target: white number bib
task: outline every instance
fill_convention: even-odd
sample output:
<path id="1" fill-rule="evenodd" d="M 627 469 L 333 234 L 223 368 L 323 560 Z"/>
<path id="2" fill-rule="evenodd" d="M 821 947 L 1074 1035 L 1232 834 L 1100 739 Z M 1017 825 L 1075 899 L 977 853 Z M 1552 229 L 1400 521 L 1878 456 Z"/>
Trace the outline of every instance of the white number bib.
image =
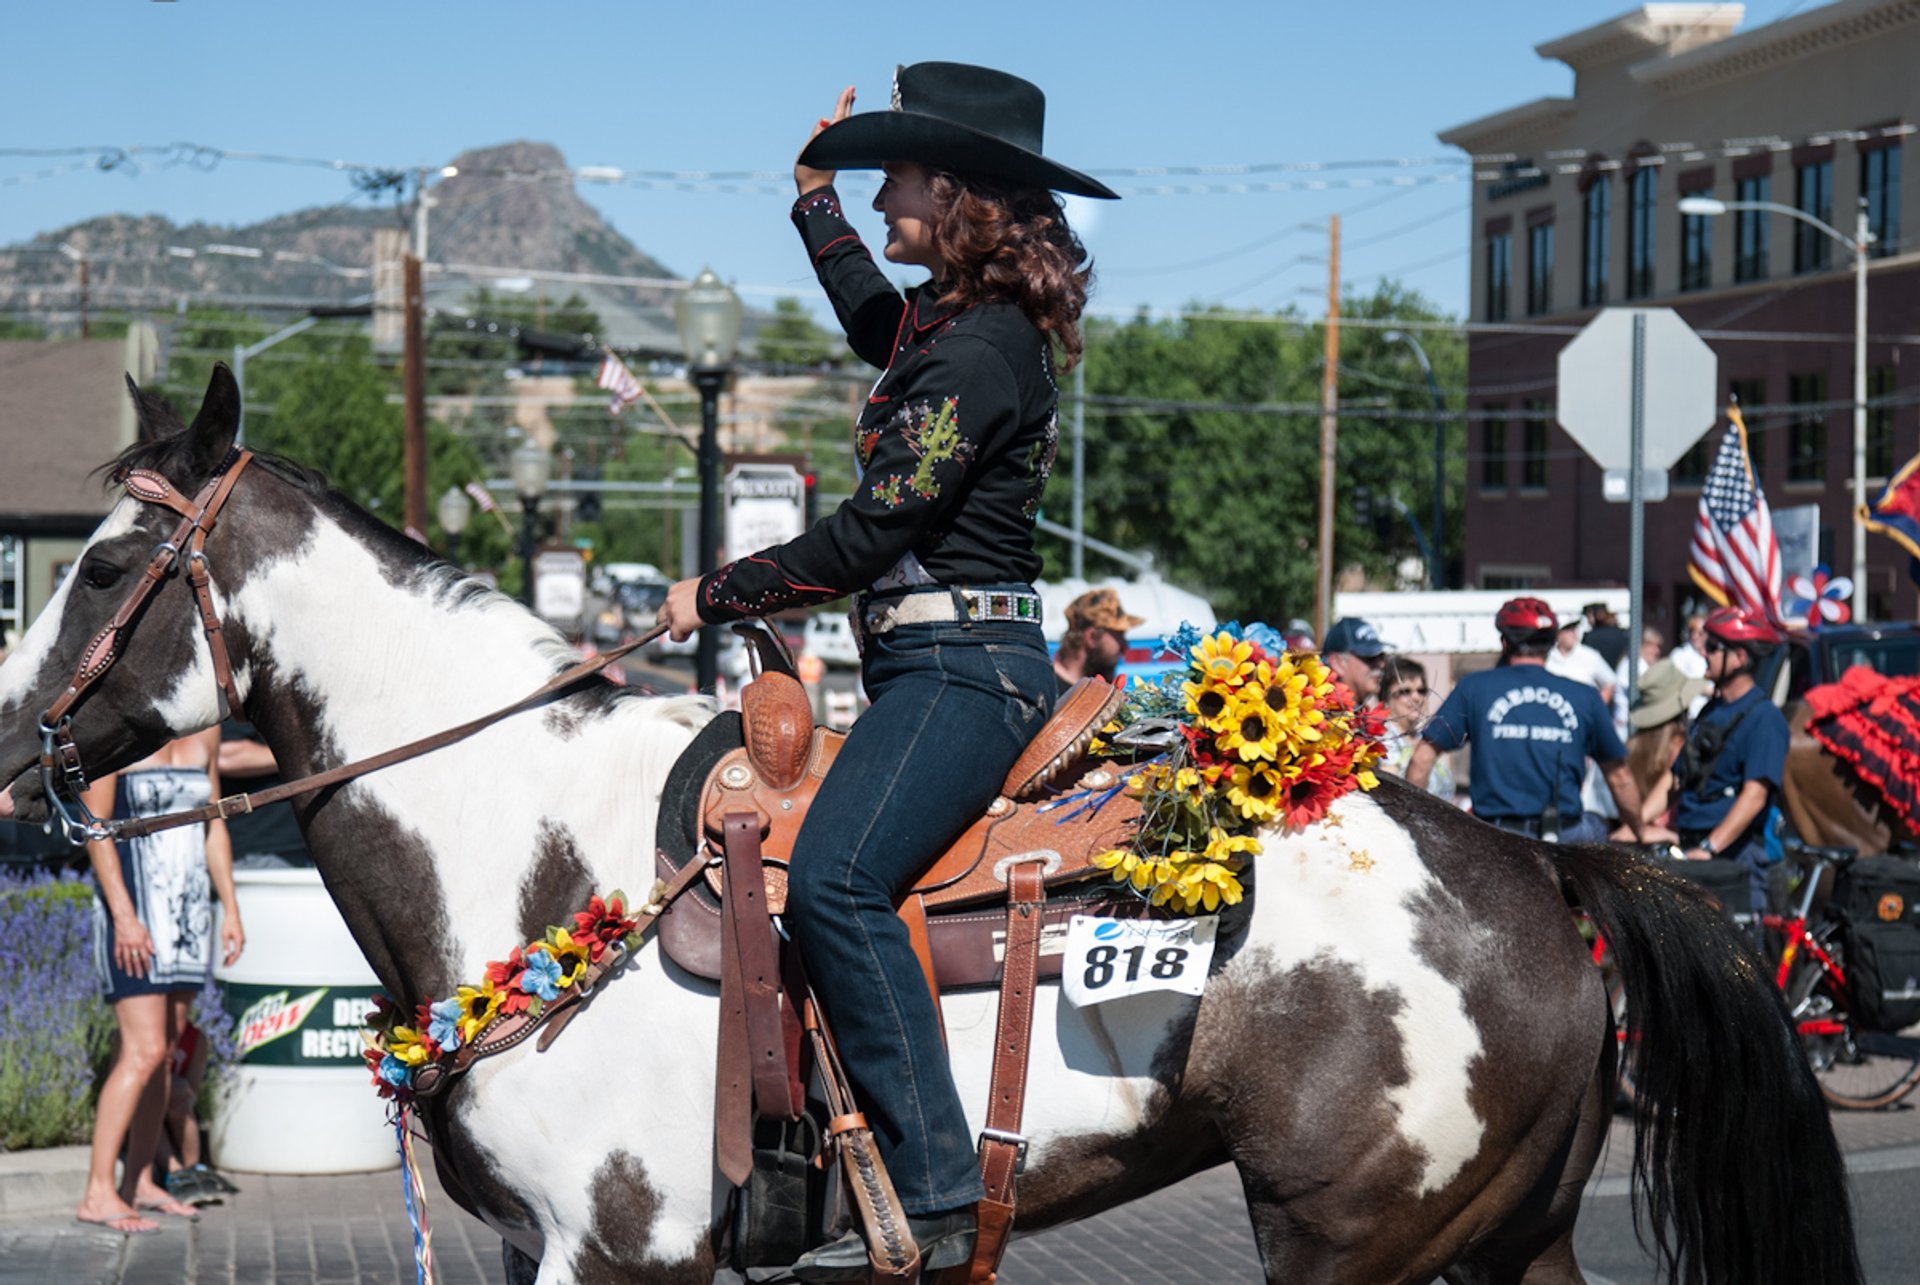
<path id="1" fill-rule="evenodd" d="M 1211 916 L 1167 920 L 1117 919 L 1074 914 L 1070 920 L 1063 962 L 1062 982 L 1066 998 L 1078 1007 L 1151 991 L 1164 990 L 1195 996 L 1202 995 L 1214 949 L 1218 918 Z"/>

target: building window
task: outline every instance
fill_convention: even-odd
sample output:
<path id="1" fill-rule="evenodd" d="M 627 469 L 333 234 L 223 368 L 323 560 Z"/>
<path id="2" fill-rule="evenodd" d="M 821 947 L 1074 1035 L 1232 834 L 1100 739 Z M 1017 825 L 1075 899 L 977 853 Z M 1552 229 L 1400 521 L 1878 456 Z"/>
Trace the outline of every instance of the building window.
<path id="1" fill-rule="evenodd" d="M 1528 315 L 1540 315 L 1551 311 L 1552 281 L 1554 266 L 1554 224 L 1549 221 L 1530 227 L 1528 231 L 1529 260 L 1528 297 Z"/>
<path id="2" fill-rule="evenodd" d="M 1830 158 L 1797 167 L 1795 205 L 1802 212 L 1831 226 L 1832 220 L 1832 162 Z M 1833 241 L 1820 229 L 1799 221 L 1794 222 L 1794 272 L 1822 271 L 1830 266 Z"/>
<path id="3" fill-rule="evenodd" d="M 1508 315 L 1511 262 L 1511 235 L 1507 231 L 1487 236 L 1485 319 L 1490 322 L 1506 321 Z"/>
<path id="4" fill-rule="evenodd" d="M 1721 434 L 1710 430 L 1683 454 L 1673 467 L 1670 480 L 1677 485 L 1698 487 L 1703 485 L 1712 456 L 1718 445 Z"/>
<path id="5" fill-rule="evenodd" d="M 1764 379 L 1730 380 L 1729 392 L 1740 408 L 1747 431 L 1748 454 L 1756 480 L 1764 476 L 1766 453 L 1765 415 L 1755 413 L 1766 404 L 1767 397 Z M 1719 435 L 1714 433 L 1713 437 L 1716 447 Z"/>
<path id="6" fill-rule="evenodd" d="M 1526 414 L 1522 427 L 1522 457 L 1519 483 L 1521 488 L 1527 490 L 1545 490 L 1548 485 L 1547 454 L 1548 424 L 1553 415 L 1552 403 L 1540 400 L 1531 400 L 1525 403 Z"/>
<path id="7" fill-rule="evenodd" d="M 1891 396 L 1895 388 L 1894 367 L 1884 366 L 1868 370 L 1867 393 L 1869 404 L 1866 423 L 1866 470 L 1869 477 L 1885 479 L 1892 475 L 1895 465 L 1893 433 L 1894 427 L 1894 406 L 1873 404 Z"/>
<path id="8" fill-rule="evenodd" d="M 0 536 L 0 637 L 8 630 L 20 630 L 23 626 L 24 595 L 21 590 L 22 548 L 17 538 L 10 536 Z"/>
<path id="9" fill-rule="evenodd" d="M 1627 234 L 1628 272 L 1626 282 L 1626 297 L 1631 299 L 1644 297 L 1653 293 L 1655 281 L 1655 229 L 1657 168 L 1643 167 L 1634 171 L 1627 181 L 1629 206 Z"/>
<path id="10" fill-rule="evenodd" d="M 1900 146 L 1896 144 L 1861 153 L 1861 194 L 1866 206 L 1870 231 L 1874 238 L 1869 250 L 1870 257 L 1885 257 L 1899 252 Z"/>
<path id="11" fill-rule="evenodd" d="M 1710 216 L 1682 214 L 1680 225 L 1681 258 L 1679 288 L 1683 291 L 1706 289 L 1711 283 L 1711 243 Z M 1710 189 L 1700 189 L 1683 194 L 1687 196 L 1711 196 Z"/>
<path id="12" fill-rule="evenodd" d="M 1481 490 L 1489 492 L 1505 491 L 1507 484 L 1507 439 L 1506 404 L 1487 404 L 1484 409 L 1488 416 L 1483 422 L 1482 451 Z"/>
<path id="13" fill-rule="evenodd" d="M 1735 282 L 1761 281 L 1767 278 L 1768 271 L 1770 219 L 1765 211 L 1741 209 L 1735 212 Z M 1762 175 L 1740 179 L 1737 184 L 1736 199 L 1740 202 L 1770 202 L 1770 176 Z"/>
<path id="14" fill-rule="evenodd" d="M 1588 189 L 1583 198 L 1583 217 L 1581 303 L 1583 307 L 1596 307 L 1605 304 L 1609 266 L 1610 204 L 1610 181 L 1600 176 Z"/>
<path id="15" fill-rule="evenodd" d="M 1795 408 L 1788 429 L 1787 482 L 1792 483 L 1818 483 L 1826 480 L 1826 432 L 1825 411 L 1816 405 L 1826 400 L 1826 376 L 1823 372 L 1789 376 L 1789 401 Z"/>

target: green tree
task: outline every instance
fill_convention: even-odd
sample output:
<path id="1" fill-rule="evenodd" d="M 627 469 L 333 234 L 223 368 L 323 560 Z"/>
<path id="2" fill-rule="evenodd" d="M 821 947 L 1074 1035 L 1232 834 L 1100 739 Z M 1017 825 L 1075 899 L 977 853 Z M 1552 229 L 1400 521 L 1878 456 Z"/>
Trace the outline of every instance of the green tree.
<path id="1" fill-rule="evenodd" d="M 759 331 L 754 341 L 754 352 L 759 362 L 768 367 L 810 368 L 831 361 L 838 361 L 850 355 L 843 341 L 815 323 L 799 299 L 781 296 L 774 304 L 774 315 Z"/>
<path id="2" fill-rule="evenodd" d="M 1221 615 L 1277 621 L 1312 612 L 1316 579 L 1319 476 L 1319 415 L 1323 328 L 1292 311 L 1257 320 L 1196 310 L 1179 319 L 1090 324 L 1087 343 L 1086 518 L 1089 534 L 1118 546 L 1151 552 L 1167 577 L 1207 594 Z M 1419 551 L 1412 528 L 1395 505 L 1396 498 L 1426 524 L 1431 484 L 1431 399 L 1404 346 L 1386 342 L 1381 328 L 1351 326 L 1342 332 L 1335 548 L 1340 567 L 1359 566 L 1372 579 L 1390 583 L 1398 563 Z M 1342 312 L 1356 320 L 1445 321 L 1423 298 L 1388 282 L 1371 295 L 1346 300 Z M 1442 386 L 1463 383 L 1465 346 L 1456 332 L 1435 329 L 1421 334 Z M 1457 422 L 1448 426 L 1448 545 L 1457 550 L 1464 436 Z M 1049 517 L 1063 518 L 1070 503 L 1071 443 L 1064 443 L 1049 490 Z M 1351 501 L 1355 482 L 1369 487 L 1379 521 L 1356 522 Z M 1050 575 L 1065 574 L 1068 552 L 1065 540 L 1043 542 Z"/>

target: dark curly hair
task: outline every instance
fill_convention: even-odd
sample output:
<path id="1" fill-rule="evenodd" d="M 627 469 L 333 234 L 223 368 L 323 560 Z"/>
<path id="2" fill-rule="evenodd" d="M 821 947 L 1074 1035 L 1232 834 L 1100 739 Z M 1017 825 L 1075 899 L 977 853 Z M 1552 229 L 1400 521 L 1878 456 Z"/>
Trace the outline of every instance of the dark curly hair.
<path id="1" fill-rule="evenodd" d="M 984 302 L 1012 302 L 1058 350 L 1061 369 L 1071 369 L 1083 354 L 1079 320 L 1094 278 L 1087 252 L 1068 224 L 1060 200 L 1049 190 L 1012 185 L 981 177 L 940 171 L 928 175 L 928 192 L 934 206 L 933 247 L 949 267 L 947 298 L 962 305 Z"/>

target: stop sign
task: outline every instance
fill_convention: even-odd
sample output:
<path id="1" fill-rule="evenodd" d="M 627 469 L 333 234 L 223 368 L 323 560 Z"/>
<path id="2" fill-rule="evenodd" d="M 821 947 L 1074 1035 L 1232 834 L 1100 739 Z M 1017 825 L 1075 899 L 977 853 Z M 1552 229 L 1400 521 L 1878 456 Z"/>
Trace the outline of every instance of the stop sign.
<path id="1" fill-rule="evenodd" d="M 1711 348 L 1670 308 L 1606 308 L 1568 343 L 1558 356 L 1558 422 L 1602 469 L 1631 468 L 1633 318 L 1645 317 L 1644 372 L 1643 469 L 1668 469 L 1714 424 L 1718 415 L 1717 358 Z"/>

